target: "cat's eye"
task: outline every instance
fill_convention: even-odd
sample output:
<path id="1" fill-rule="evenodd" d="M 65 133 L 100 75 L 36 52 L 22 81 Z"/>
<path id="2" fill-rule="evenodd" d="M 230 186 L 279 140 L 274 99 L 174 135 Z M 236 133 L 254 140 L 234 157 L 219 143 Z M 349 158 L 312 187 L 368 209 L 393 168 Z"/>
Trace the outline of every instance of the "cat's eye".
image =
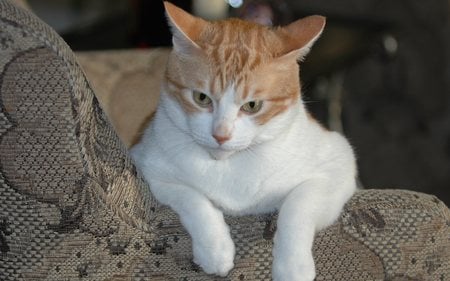
<path id="1" fill-rule="evenodd" d="M 193 98 L 194 100 L 199 106 L 204 107 L 209 107 L 212 103 L 212 102 L 211 98 L 207 95 L 201 92 L 195 91 L 193 91 Z"/>
<path id="2" fill-rule="evenodd" d="M 243 105 L 242 104 L 241 110 L 249 114 L 254 114 L 261 110 L 263 103 L 262 101 L 252 101 L 248 102 Z"/>

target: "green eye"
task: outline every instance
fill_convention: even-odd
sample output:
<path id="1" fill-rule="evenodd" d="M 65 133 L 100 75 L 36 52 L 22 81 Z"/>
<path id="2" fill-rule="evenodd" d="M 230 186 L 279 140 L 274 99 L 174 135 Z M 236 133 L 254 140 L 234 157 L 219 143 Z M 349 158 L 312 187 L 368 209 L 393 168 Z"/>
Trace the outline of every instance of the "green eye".
<path id="1" fill-rule="evenodd" d="M 197 91 L 193 91 L 193 98 L 196 103 L 200 106 L 205 108 L 210 106 L 212 102 L 211 98 L 209 97 L 205 94 Z"/>
<path id="2" fill-rule="evenodd" d="M 241 110 L 247 113 L 252 114 L 256 113 L 261 110 L 263 103 L 262 101 L 251 101 L 245 104 L 241 107 Z"/>

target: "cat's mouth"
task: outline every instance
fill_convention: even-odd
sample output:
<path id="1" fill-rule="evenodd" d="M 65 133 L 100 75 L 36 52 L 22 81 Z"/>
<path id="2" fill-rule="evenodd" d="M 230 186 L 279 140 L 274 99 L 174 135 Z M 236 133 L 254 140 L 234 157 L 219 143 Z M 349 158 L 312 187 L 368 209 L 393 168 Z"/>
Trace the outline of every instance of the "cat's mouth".
<path id="1" fill-rule="evenodd" d="M 209 146 L 203 146 L 204 148 L 214 160 L 223 160 L 227 159 L 240 150 L 240 148 L 238 147 L 233 147 L 225 145 L 221 145 L 213 147 Z"/>
<path id="2" fill-rule="evenodd" d="M 216 149 L 207 149 L 211 157 L 216 160 L 223 160 L 227 159 L 233 154 L 237 151 L 233 150 L 226 150 L 218 148 Z"/>
<path id="3" fill-rule="evenodd" d="M 238 145 L 234 144 L 232 145 L 227 143 L 222 145 L 212 144 L 209 142 L 205 142 L 200 140 L 196 141 L 214 160 L 224 160 L 228 158 L 237 152 L 246 148 L 248 146 L 246 145 Z"/>

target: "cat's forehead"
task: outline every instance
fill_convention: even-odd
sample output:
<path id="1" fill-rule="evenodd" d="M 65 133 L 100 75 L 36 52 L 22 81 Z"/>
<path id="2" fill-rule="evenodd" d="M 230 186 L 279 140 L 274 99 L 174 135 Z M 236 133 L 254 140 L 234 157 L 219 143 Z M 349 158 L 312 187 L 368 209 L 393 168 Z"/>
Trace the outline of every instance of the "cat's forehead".
<path id="1" fill-rule="evenodd" d="M 236 86 L 241 86 L 246 83 L 248 76 L 252 74 L 255 69 L 271 61 L 276 57 L 279 50 L 280 41 L 275 32 L 270 28 L 256 24 L 236 19 L 230 19 L 228 20 L 216 22 L 208 27 L 203 33 L 198 42 L 207 58 L 211 74 L 210 81 L 210 87 L 213 92 L 220 93 L 232 84 Z"/>
<path id="2" fill-rule="evenodd" d="M 282 48 L 280 39 L 275 31 L 268 27 L 238 19 L 227 19 L 229 20 L 218 21 L 211 24 L 203 31 L 198 42 L 208 55 L 215 56 L 222 52 L 222 56 L 217 59 L 226 59 L 235 54 L 252 54 L 259 57 L 261 60 L 270 59 L 277 55 Z"/>

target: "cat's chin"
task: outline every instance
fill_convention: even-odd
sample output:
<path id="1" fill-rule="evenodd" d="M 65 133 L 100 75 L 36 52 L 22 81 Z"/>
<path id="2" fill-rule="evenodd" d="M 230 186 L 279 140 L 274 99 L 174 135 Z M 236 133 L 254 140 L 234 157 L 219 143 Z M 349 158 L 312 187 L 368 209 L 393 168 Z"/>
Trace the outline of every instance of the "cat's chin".
<path id="1" fill-rule="evenodd" d="M 228 159 L 231 155 L 235 153 L 237 151 L 231 150 L 213 149 L 209 149 L 208 151 L 211 157 L 216 160 L 223 160 Z"/>

